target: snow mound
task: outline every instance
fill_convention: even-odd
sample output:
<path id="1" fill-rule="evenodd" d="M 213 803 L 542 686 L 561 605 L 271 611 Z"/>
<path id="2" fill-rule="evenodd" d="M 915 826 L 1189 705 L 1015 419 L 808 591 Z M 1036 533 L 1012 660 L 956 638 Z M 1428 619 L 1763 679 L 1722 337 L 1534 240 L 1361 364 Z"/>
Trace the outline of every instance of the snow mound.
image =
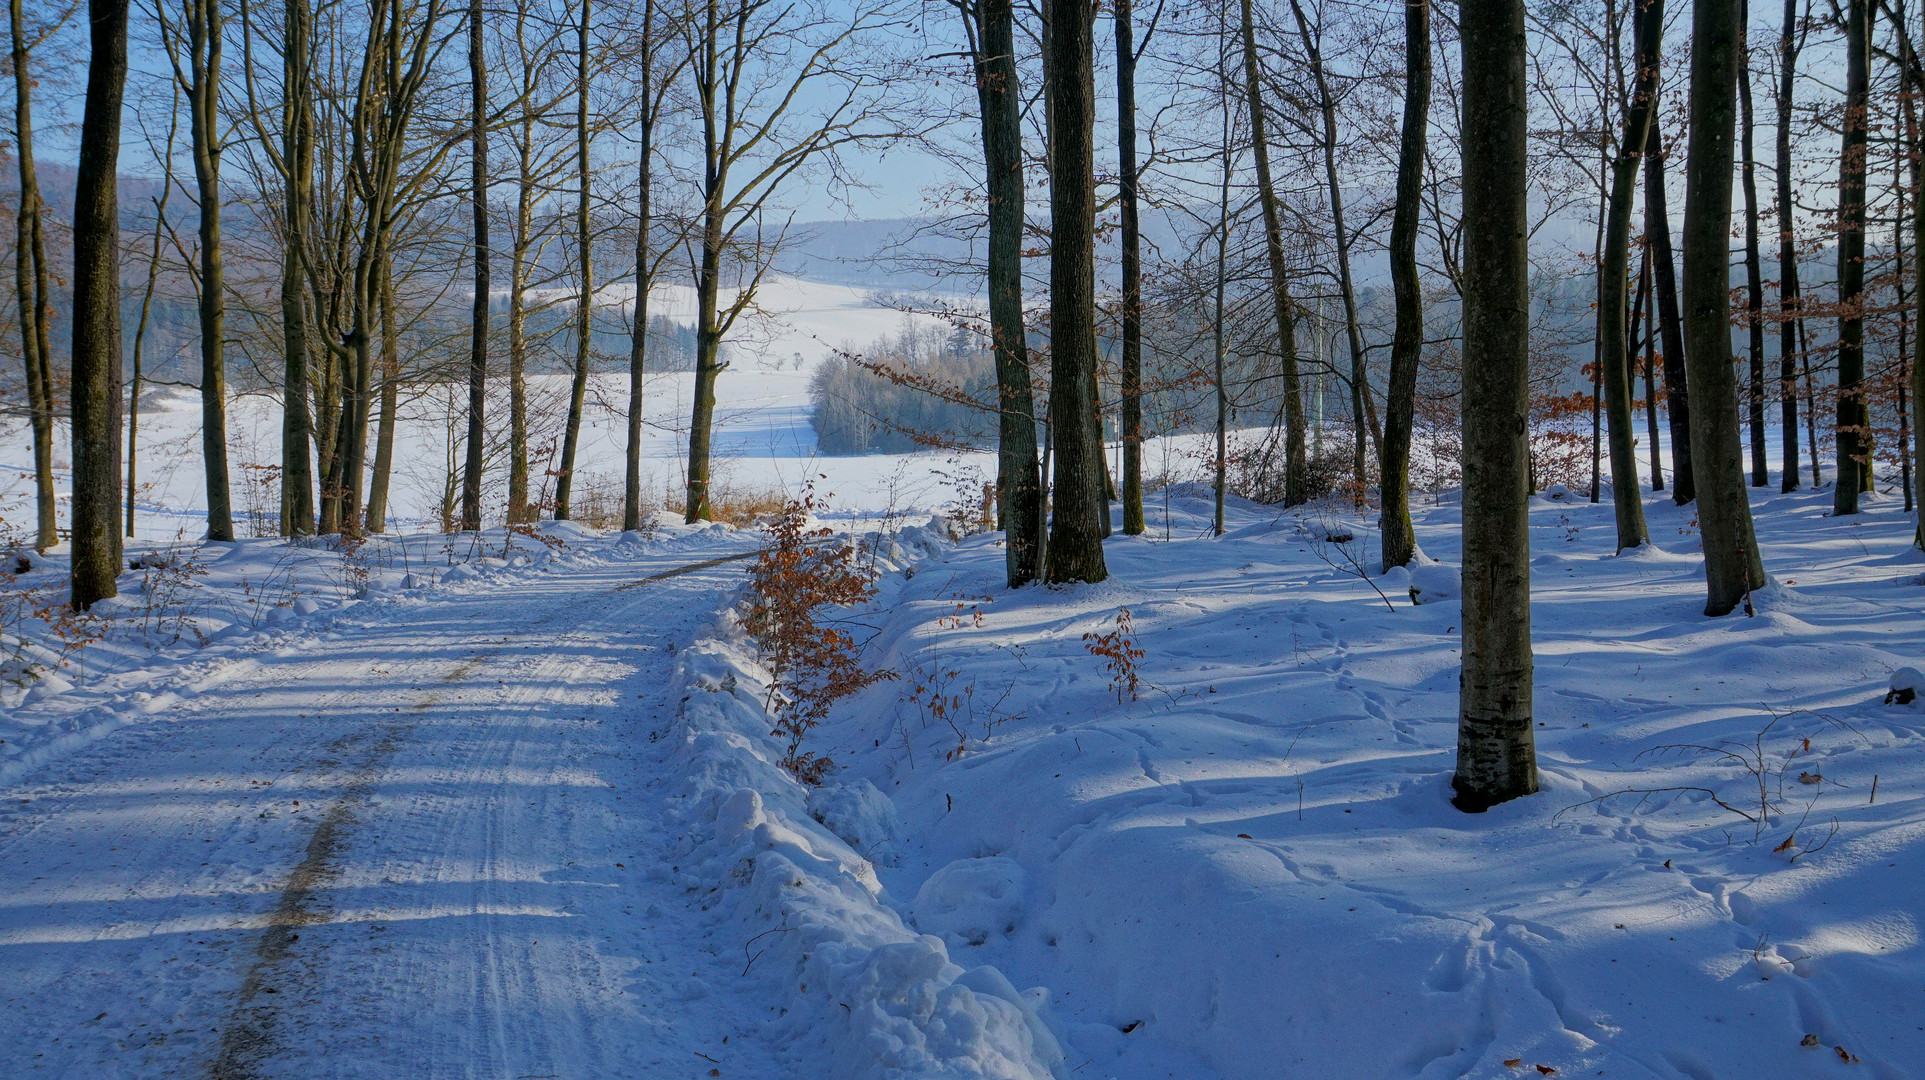
<path id="1" fill-rule="evenodd" d="M 754 976 L 788 999 L 786 1011 L 772 1023 L 771 1041 L 812 1066 L 827 1062 L 838 1080 L 1068 1080 L 1060 1044 L 1041 1014 L 1046 991 L 1019 992 L 995 967 L 965 968 L 951 961 L 944 939 L 911 930 L 888 902 L 872 866 L 840 832 L 863 842 L 895 829 L 893 806 L 870 784 L 843 785 L 813 795 L 776 765 L 781 750 L 771 738 L 764 672 L 730 614 L 724 614 L 710 636 L 681 651 L 674 690 L 680 699 L 680 742 L 672 748 L 686 777 L 682 884 L 711 892 L 719 914 L 737 925 Z M 911 534 L 905 547 L 922 547 L 932 538 Z"/>
<path id="2" fill-rule="evenodd" d="M 1925 673 L 1921 673 L 1917 668 L 1906 666 L 1894 671 L 1890 677 L 1888 693 L 1885 698 L 1885 704 L 1912 704 L 1918 697 L 1921 689 L 1925 689 Z"/>
<path id="3" fill-rule="evenodd" d="M 896 810 L 892 801 L 869 781 L 861 780 L 849 784 L 833 783 L 810 790 L 806 804 L 809 815 L 871 861 L 879 865 L 894 865 L 897 857 L 894 844 L 900 830 Z"/>
<path id="4" fill-rule="evenodd" d="M 1024 871 L 1014 860 L 999 856 L 956 860 L 936 871 L 921 887 L 912 908 L 916 925 L 926 932 L 941 935 L 951 946 L 978 945 L 995 936 L 1011 933 L 1020 919 L 1026 884 Z"/>
<path id="5" fill-rule="evenodd" d="M 1453 598 L 1460 596 L 1461 582 L 1458 570 L 1454 567 L 1440 563 L 1432 563 L 1412 568 L 1409 575 L 1409 588 L 1413 602 L 1420 604 Z"/>

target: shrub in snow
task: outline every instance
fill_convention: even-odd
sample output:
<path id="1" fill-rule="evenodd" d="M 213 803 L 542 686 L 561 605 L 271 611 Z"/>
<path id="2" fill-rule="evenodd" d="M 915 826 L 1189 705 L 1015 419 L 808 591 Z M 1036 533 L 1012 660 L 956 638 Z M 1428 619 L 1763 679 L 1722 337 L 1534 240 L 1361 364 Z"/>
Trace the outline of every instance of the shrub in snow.
<path id="1" fill-rule="evenodd" d="M 957 860 L 936 871 L 920 888 L 912 908 L 915 924 L 926 933 L 939 935 L 952 946 L 979 945 L 993 936 L 1012 932 L 1020 916 L 1026 882 L 1022 867 L 1010 858 L 994 856 Z"/>

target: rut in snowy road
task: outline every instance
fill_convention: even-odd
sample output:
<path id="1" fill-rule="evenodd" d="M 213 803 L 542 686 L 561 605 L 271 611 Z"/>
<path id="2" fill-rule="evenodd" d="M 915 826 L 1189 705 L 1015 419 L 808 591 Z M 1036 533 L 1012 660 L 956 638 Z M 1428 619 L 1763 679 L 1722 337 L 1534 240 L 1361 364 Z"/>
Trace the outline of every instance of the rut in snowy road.
<path id="1" fill-rule="evenodd" d="M 158 721 L 125 729 L 4 792 L 0 835 L 0 1073 L 10 1077 L 710 1076 L 775 1077 L 770 1054 L 755 1034 L 769 1010 L 740 987 L 740 963 L 656 856 L 673 840 L 661 826 L 669 785 L 656 741 L 675 715 L 667 695 L 675 651 L 718 607 L 740 570 L 727 562 L 665 576 L 717 548 L 672 555 L 617 557 L 502 577 L 340 613 L 329 628 L 224 666 Z"/>

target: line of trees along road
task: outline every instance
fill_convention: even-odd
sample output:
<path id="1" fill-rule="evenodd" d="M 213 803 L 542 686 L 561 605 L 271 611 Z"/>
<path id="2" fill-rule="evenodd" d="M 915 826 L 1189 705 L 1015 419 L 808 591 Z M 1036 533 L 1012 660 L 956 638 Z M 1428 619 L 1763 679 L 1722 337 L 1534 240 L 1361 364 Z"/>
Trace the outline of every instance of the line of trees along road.
<path id="1" fill-rule="evenodd" d="M 1561 466 L 1539 440 L 1547 418 L 1594 413 L 1593 470 L 1612 487 L 1620 549 L 1646 544 L 1636 446 L 1668 412 L 1672 496 L 1699 502 L 1710 616 L 1736 610 L 1764 583 L 1747 490 L 1771 481 L 1765 425 L 1780 428 L 1780 488 L 1832 482 L 1835 514 L 1853 515 L 1881 469 L 1897 469 L 1909 503 L 1925 477 L 1917 340 L 1925 312 L 1916 20 L 1900 0 L 1751 12 L 1737 0 L 1700 0 L 1686 13 L 1659 0 L 1412 0 L 1380 10 L 1316 0 L 1216 0 L 1204 5 L 950 0 L 941 19 L 908 0 L 142 0 L 9 0 L 14 201 L 8 404 L 33 440 L 37 545 L 57 542 L 53 447 L 63 399 L 71 424 L 74 605 L 113 596 L 137 437 L 125 441 L 123 350 L 143 358 L 156 297 L 191 297 L 210 540 L 236 535 L 225 409 L 238 386 L 281 399 L 280 530 L 291 535 L 384 530 L 399 411 L 424 385 L 449 387 L 451 524 L 478 530 L 494 504 L 510 523 L 572 514 L 591 374 L 626 367 L 623 522 L 640 524 L 644 374 L 686 364 L 693 371 L 681 510 L 691 522 L 715 513 L 709 466 L 719 376 L 804 210 L 856 193 L 897 153 L 928 163 L 929 227 L 977 254 L 946 265 L 948 291 L 985 299 L 943 307 L 969 360 L 970 439 L 994 440 L 1009 585 L 1102 581 L 1113 509 L 1125 533 L 1143 531 L 1145 439 L 1212 423 L 1162 402 L 1213 397 L 1221 490 L 1233 417 L 1268 425 L 1282 503 L 1309 500 L 1324 402 L 1343 422 L 1347 497 L 1378 493 L 1387 567 L 1419 556 L 1407 509 L 1417 428 L 1459 455 L 1467 537 L 1459 804 L 1475 810 L 1533 790 L 1526 498 Z M 34 126 L 68 71 L 83 72 L 77 181 L 63 222 L 41 192 Z M 1557 340 L 1546 288 L 1584 273 L 1596 298 L 1584 333 Z M 546 421 L 529 376 L 542 363 L 568 371 L 552 455 L 533 445 Z M 679 329 L 650 314 L 649 294 L 668 282 L 693 290 L 693 326 Z M 161 197 L 119 201 L 128 171 L 159 173 Z M 144 282 L 131 342 L 123 331 L 122 278 Z M 1681 178 L 1683 214 L 1674 252 L 1669 206 Z M 132 169 L 121 148 L 145 145 L 152 159 Z"/>

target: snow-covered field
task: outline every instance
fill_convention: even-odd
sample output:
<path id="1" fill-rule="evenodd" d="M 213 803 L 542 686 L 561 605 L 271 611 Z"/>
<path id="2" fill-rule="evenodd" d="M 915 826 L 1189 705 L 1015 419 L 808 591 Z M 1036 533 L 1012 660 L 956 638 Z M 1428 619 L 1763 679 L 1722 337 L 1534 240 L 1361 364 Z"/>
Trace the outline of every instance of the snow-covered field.
<path id="1" fill-rule="evenodd" d="M 902 675 L 842 710 L 817 747 L 846 766 L 834 783 L 887 796 L 900 825 L 871 848 L 893 903 L 964 965 L 993 963 L 1019 985 L 1042 985 L 1073 1076 L 1129 1078 L 1621 1076 L 1656 1078 L 1925 1075 L 1925 704 L 1884 705 L 1891 672 L 1925 661 L 1925 562 L 1909 545 L 1913 520 L 1886 496 L 1857 518 L 1833 519 L 1826 493 L 1758 497 L 1759 529 L 1775 586 L 1756 596 L 1756 617 L 1703 618 L 1702 567 L 1690 514 L 1651 500 L 1654 548 L 1614 558 L 1611 509 L 1557 494 L 1533 501 L 1535 693 L 1543 792 L 1473 817 L 1447 803 L 1455 735 L 1458 512 L 1448 503 L 1420 509 L 1418 535 L 1435 564 L 1414 575 L 1390 573 L 1365 583 L 1338 549 L 1376 558 L 1369 530 L 1347 515 L 1236 506 L 1226 538 L 1207 538 L 1208 501 L 1174 498 L 1170 541 L 1122 538 L 1107 544 L 1111 580 L 1093 587 L 1005 591 L 996 539 L 980 536 L 891 586 L 869 659 Z M 1141 657 L 1135 700 L 1090 649 L 1127 608 Z"/>

